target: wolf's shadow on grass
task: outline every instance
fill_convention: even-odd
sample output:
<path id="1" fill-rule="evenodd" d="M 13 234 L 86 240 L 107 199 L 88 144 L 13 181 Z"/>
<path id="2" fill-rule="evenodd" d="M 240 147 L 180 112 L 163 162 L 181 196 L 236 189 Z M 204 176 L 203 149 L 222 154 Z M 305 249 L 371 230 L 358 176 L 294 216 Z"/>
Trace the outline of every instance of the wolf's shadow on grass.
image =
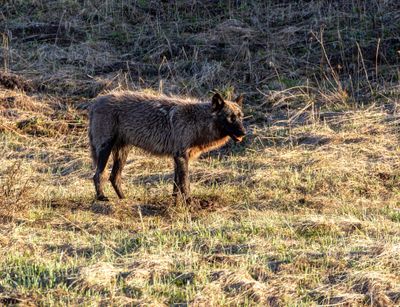
<path id="1" fill-rule="evenodd" d="M 193 170 L 189 170 L 189 173 L 191 185 L 195 184 L 210 187 L 220 184 L 228 184 L 239 185 L 248 180 L 251 175 L 251 169 L 255 170 L 267 166 L 263 163 L 259 162 L 242 160 L 240 161 L 230 161 L 229 158 L 219 160 L 219 162 L 222 168 L 217 171 L 214 169 L 210 169 L 206 166 Z M 136 175 L 127 171 L 123 176 L 123 182 L 139 186 L 156 186 L 161 183 L 165 183 L 170 186 L 172 192 L 174 174 L 169 169 L 155 174 L 147 175 Z M 233 169 L 247 169 L 246 174 L 235 174 Z"/>

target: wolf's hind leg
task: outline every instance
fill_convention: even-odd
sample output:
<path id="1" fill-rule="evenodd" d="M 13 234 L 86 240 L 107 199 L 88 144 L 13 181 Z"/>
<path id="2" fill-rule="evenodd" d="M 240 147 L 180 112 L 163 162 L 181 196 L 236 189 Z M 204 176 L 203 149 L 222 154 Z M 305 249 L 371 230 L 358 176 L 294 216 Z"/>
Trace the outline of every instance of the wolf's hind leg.
<path id="1" fill-rule="evenodd" d="M 96 191 L 96 199 L 104 201 L 108 201 L 108 199 L 104 194 L 103 186 L 104 184 L 104 171 L 106 166 L 113 147 L 114 145 L 114 141 L 115 140 L 111 139 L 102 144 L 101 148 L 98 153 L 97 158 L 97 162 L 95 175 L 94 175 L 93 179 Z"/>
<path id="2" fill-rule="evenodd" d="M 125 166 L 127 158 L 129 151 L 129 147 L 125 145 L 122 146 L 118 146 L 113 152 L 113 159 L 114 161 L 112 170 L 110 176 L 109 180 L 110 180 L 115 191 L 119 198 L 121 199 L 125 198 L 125 196 L 121 188 L 121 174 L 124 166 Z"/>

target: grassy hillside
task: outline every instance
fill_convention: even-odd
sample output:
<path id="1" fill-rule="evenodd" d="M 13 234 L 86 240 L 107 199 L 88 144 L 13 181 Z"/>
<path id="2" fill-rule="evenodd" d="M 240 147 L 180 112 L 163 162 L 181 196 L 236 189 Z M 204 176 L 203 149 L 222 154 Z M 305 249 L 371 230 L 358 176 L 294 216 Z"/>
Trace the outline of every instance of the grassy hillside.
<path id="1" fill-rule="evenodd" d="M 0 66 L 0 304 L 41 305 L 252 305 L 290 306 L 305 305 L 388 306 L 400 304 L 400 159 L 399 124 L 400 5 L 395 1 L 198 1 L 50 0 L 24 1 L 4 1 L 0 8 L 0 30 L 2 36 Z M 138 150 L 131 152 L 123 177 L 127 200 L 119 201 L 108 184 L 109 203 L 94 201 L 93 174 L 88 150 L 86 109 L 93 97 L 110 90 L 133 89 L 209 99 L 214 89 L 229 97 L 244 92 L 246 121 L 249 134 L 242 144 L 229 144 L 221 150 L 205 155 L 191 165 L 192 191 L 198 202 L 191 207 L 175 205 L 172 198 L 172 160 L 150 156 Z"/>

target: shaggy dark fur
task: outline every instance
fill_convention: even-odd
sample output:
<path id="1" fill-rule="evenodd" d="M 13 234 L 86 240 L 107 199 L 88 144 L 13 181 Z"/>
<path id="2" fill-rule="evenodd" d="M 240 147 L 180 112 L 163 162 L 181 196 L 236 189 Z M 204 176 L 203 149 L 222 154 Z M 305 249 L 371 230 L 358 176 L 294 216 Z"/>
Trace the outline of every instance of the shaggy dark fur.
<path id="1" fill-rule="evenodd" d="M 185 99 L 177 97 L 157 96 L 135 92 L 120 92 L 98 97 L 91 106 L 90 111 L 89 136 L 93 161 L 96 168 L 96 172 L 93 178 L 98 200 L 107 200 L 103 192 L 104 172 L 109 157 L 112 152 L 114 161 L 110 177 L 111 182 L 118 196 L 124 198 L 121 188 L 121 173 L 126 161 L 130 146 L 136 146 L 156 155 L 167 155 L 173 157 L 175 164 L 174 187 L 174 195 L 188 196 L 190 192 L 189 181 L 188 162 L 202 153 L 223 146 L 231 138 L 238 143 L 246 133 L 242 123 L 243 115 L 241 108 L 243 97 L 238 97 L 235 102 L 226 101 L 218 94 L 213 95 L 211 102 L 203 102 L 192 99 Z"/>

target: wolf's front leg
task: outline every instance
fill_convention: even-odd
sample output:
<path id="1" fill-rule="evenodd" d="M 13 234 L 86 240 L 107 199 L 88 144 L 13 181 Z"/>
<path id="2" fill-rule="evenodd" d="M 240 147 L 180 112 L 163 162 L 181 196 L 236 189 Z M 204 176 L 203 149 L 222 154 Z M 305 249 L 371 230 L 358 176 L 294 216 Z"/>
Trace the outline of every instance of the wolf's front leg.
<path id="1" fill-rule="evenodd" d="M 189 176 L 188 163 L 189 159 L 187 154 L 183 155 L 180 155 L 174 156 L 175 167 L 174 170 L 175 171 L 174 176 L 174 183 L 173 196 L 177 196 L 181 195 L 184 199 L 188 198 L 190 193 L 190 187 Z"/>

